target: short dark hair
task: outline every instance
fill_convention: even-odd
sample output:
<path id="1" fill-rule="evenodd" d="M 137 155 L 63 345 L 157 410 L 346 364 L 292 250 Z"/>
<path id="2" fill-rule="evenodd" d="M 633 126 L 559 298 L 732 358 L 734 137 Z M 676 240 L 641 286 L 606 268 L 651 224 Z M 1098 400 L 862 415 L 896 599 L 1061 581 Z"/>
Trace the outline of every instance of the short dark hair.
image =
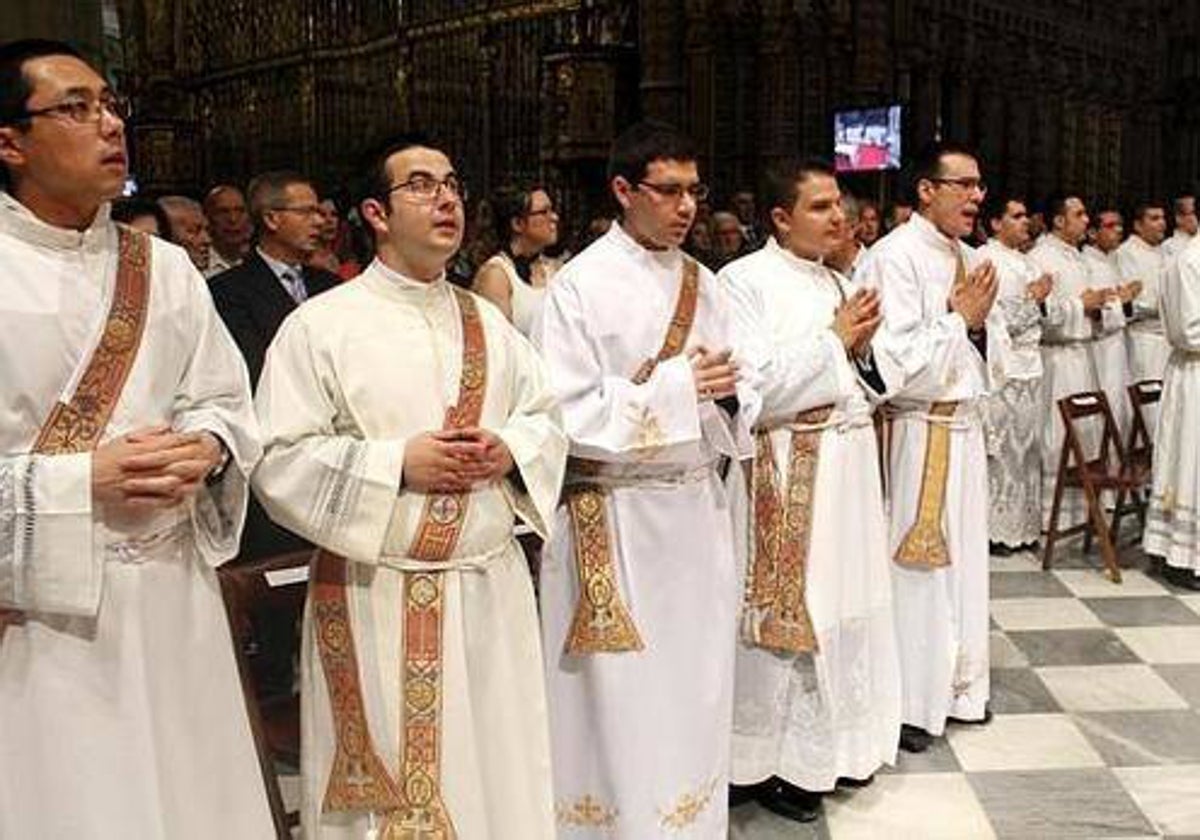
<path id="1" fill-rule="evenodd" d="M 1003 218 L 1010 203 L 1019 203 L 1026 207 L 1027 212 L 1030 208 L 1024 197 L 1017 194 L 996 193 L 989 195 L 983 206 L 984 220 L 989 224 L 989 233 L 991 223 Z"/>
<path id="2" fill-rule="evenodd" d="M 146 216 L 151 216 L 155 218 L 159 231 L 160 238 L 172 242 L 169 219 L 161 206 L 155 201 L 140 197 L 116 199 L 112 204 L 110 213 L 112 220 L 127 224 L 138 218 Z"/>
<path id="3" fill-rule="evenodd" d="M 908 181 L 909 194 L 914 201 L 914 207 L 918 202 L 918 186 L 922 180 L 936 181 L 944 175 L 943 161 L 945 157 L 952 155 L 964 156 L 979 161 L 975 151 L 967 145 L 950 141 L 936 141 L 927 144 L 919 150 L 911 165 Z"/>
<path id="4" fill-rule="evenodd" d="M 32 93 L 32 86 L 24 73 L 24 66 L 26 62 L 39 58 L 62 55 L 83 59 L 82 55 L 73 47 L 62 41 L 43 39 L 21 39 L 0 44 L 0 126 L 27 126 L 26 103 Z M 7 189 L 12 187 L 11 176 L 4 165 L 0 163 L 0 188 Z"/>
<path id="5" fill-rule="evenodd" d="M 493 229 L 500 247 L 507 247 L 513 235 L 512 222 L 524 217 L 531 210 L 533 193 L 544 188 L 537 186 L 525 188 L 512 185 L 506 185 L 497 189 L 493 194 L 490 201 L 492 212 Z"/>
<path id="6" fill-rule="evenodd" d="M 1141 221 L 1150 210 L 1157 209 L 1163 210 L 1165 217 L 1167 208 L 1167 203 L 1159 199 L 1148 197 L 1140 197 L 1130 204 L 1129 218 L 1131 223 Z"/>
<path id="7" fill-rule="evenodd" d="M 1183 211 L 1183 202 L 1189 199 L 1195 203 L 1197 195 L 1196 189 L 1184 189 L 1176 194 L 1172 202 L 1172 209 L 1174 214 L 1179 216 Z"/>
<path id="8" fill-rule="evenodd" d="M 422 132 L 414 131 L 390 135 L 381 139 L 370 146 L 360 155 L 352 183 L 352 193 L 354 207 L 359 208 L 363 202 L 369 199 L 375 199 L 387 204 L 386 199 L 391 186 L 387 163 L 392 156 L 411 148 L 421 147 L 435 149 L 441 148 Z"/>
<path id="9" fill-rule="evenodd" d="M 250 216 L 257 230 L 261 233 L 263 218 L 267 211 L 275 209 L 282 198 L 282 193 L 290 186 L 296 184 L 312 186 L 312 180 L 295 170 L 275 170 L 262 173 L 252 178 L 247 187 L 246 199 Z"/>
<path id="10" fill-rule="evenodd" d="M 639 182 L 645 176 L 648 165 L 657 160 L 672 160 L 684 162 L 697 161 L 696 147 L 692 139 L 668 123 L 655 120 L 649 120 L 636 123 L 623 131 L 614 141 L 611 147 L 607 168 L 607 180 L 610 182 L 619 175 L 632 184 Z"/>
<path id="11" fill-rule="evenodd" d="M 773 229 L 773 221 L 770 215 L 773 209 L 777 207 L 790 212 L 794 208 L 799 196 L 800 186 L 814 175 L 823 175 L 836 178 L 836 169 L 825 159 L 811 157 L 802 159 L 795 159 L 769 167 L 763 177 L 763 195 L 765 200 L 762 209 L 768 223 Z"/>
<path id="12" fill-rule="evenodd" d="M 1054 220 L 1059 216 L 1065 216 L 1067 203 L 1072 199 L 1083 200 L 1079 193 L 1068 191 L 1057 191 L 1049 195 L 1042 204 L 1043 217 L 1047 230 L 1051 231 L 1055 229 Z"/>

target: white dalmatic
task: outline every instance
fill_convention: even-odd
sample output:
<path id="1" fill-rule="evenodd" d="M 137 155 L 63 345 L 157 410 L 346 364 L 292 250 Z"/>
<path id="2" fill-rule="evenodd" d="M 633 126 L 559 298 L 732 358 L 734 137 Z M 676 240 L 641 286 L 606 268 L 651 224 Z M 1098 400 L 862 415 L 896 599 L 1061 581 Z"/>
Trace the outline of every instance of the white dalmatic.
<path id="1" fill-rule="evenodd" d="M 607 535 L 619 594 L 640 636 L 642 649 L 577 655 L 564 650 L 580 594 L 576 537 L 566 505 L 560 506 L 542 561 L 540 588 L 560 838 L 594 837 L 639 840 L 680 835 L 725 840 L 727 829 L 727 792 L 737 589 L 730 503 L 717 470 L 751 453 L 748 425 L 710 400 L 698 402 L 687 350 L 658 364 L 647 380 L 635 384 L 634 373 L 661 350 L 681 288 L 684 257 L 677 249 L 650 251 L 634 241 L 619 223 L 560 270 L 548 291 L 539 343 L 562 408 L 572 456 L 600 463 L 606 478 Z M 686 347 L 719 351 L 733 344 L 727 301 L 710 272 L 701 267 L 694 321 Z"/>
<path id="2" fill-rule="evenodd" d="M 1200 238 L 1194 238 L 1165 275 L 1161 291 L 1162 317 L 1171 352 L 1165 373 L 1154 454 L 1153 485 L 1144 544 L 1147 553 L 1163 557 L 1170 565 L 1200 574 Z"/>
<path id="3" fill-rule="evenodd" d="M 1161 378 L 1166 365 L 1169 349 L 1163 330 L 1160 291 L 1166 260 L 1159 246 L 1151 245 L 1135 233 L 1116 249 L 1116 261 L 1119 275 L 1124 282 L 1139 280 L 1143 283 L 1142 291 L 1133 302 L 1134 318 L 1128 330 L 1129 354 L 1131 373 L 1134 381 Z"/>
<path id="4" fill-rule="evenodd" d="M 999 288 L 995 305 L 1002 311 L 1012 342 L 1011 362 L 1006 384 L 987 399 L 986 437 L 988 461 L 989 508 L 989 540 L 1014 548 L 1036 541 L 1041 531 L 1041 446 L 1043 419 L 1041 392 L 1043 369 L 1040 347 L 1044 305 L 1039 305 L 1029 295 L 1028 286 L 1039 278 L 1041 272 L 1028 256 L 994 238 L 978 250 L 978 258 L 990 260 L 996 266 Z"/>
<path id="5" fill-rule="evenodd" d="M 1080 294 L 1092 286 L 1094 281 L 1080 250 L 1054 234 L 1048 234 L 1031 250 L 1030 257 L 1042 271 L 1051 274 L 1053 281 L 1052 291 L 1046 301 L 1048 316 L 1043 329 L 1042 348 L 1043 364 L 1042 508 L 1045 522 L 1049 519 L 1065 433 L 1058 400 L 1073 394 L 1101 390 L 1093 346 L 1096 334 L 1093 319 L 1084 309 Z M 1083 494 L 1076 490 L 1065 490 L 1059 517 L 1060 529 L 1084 522 L 1087 515 Z M 1098 424 L 1088 423 L 1079 428 L 1088 457 L 1093 457 L 1100 438 Z"/>
<path id="6" fill-rule="evenodd" d="M 70 400 L 102 332 L 116 286 L 119 235 L 104 206 L 88 229 L 76 231 L 46 225 L 8 195 L 0 192 L 0 477 L 0 607 L 23 609 L 27 620 L 3 631 L 0 650 L 0 837 L 52 840 L 87 838 L 256 840 L 274 835 L 214 568 L 236 555 L 248 492 L 246 477 L 260 453 L 245 366 L 212 305 L 206 286 L 182 249 L 150 237 L 150 287 L 142 342 L 100 443 L 161 423 L 182 432 L 210 431 L 226 443 L 233 459 L 218 482 L 200 488 L 190 502 L 169 510 L 139 515 L 94 505 L 91 487 L 91 452 L 66 455 L 31 454 L 43 424 L 59 399 Z"/>
<path id="7" fill-rule="evenodd" d="M 426 284 L 402 276 L 376 261 L 354 281 L 306 302 L 285 321 L 268 352 L 255 401 L 264 431 L 265 454 L 253 482 L 266 511 L 280 524 L 348 560 L 347 594 L 369 734 L 390 776 L 400 783 L 405 697 L 404 575 L 423 567 L 408 556 L 429 496 L 401 486 L 407 440 L 443 428 L 446 409 L 458 400 L 464 340 L 458 301 L 444 278 Z M 476 488 L 467 496 L 465 519 L 449 562 L 426 565 L 443 576 L 439 789 L 458 837 L 498 840 L 554 837 L 546 712 L 534 594 L 527 565 L 512 532 L 517 517 L 543 535 L 559 491 L 566 444 L 537 353 L 493 305 L 476 298 L 486 341 L 486 383 L 480 425 L 498 435 L 511 451 L 516 471 L 513 478 Z M 366 813 L 321 813 L 335 748 L 334 718 L 316 639 L 311 594 L 302 650 L 302 819 L 306 838 L 365 838 L 374 818 Z"/>
<path id="8" fill-rule="evenodd" d="M 775 775 L 811 792 L 832 790 L 838 777 L 867 778 L 882 765 L 894 763 L 900 724 L 900 676 L 892 602 L 888 539 L 869 391 L 831 327 L 836 309 L 854 288 L 831 268 L 797 257 L 770 238 L 762 249 L 725 267 L 717 277 L 731 292 L 738 351 L 748 379 L 758 387 L 761 406 L 753 420 L 758 434 L 769 436 L 781 498 L 788 499 L 794 434 L 817 434 L 815 474 L 805 520 L 809 528 L 805 569 L 805 601 L 818 647 L 811 653 L 783 653 L 747 643 L 744 631 L 738 644 L 732 755 L 732 782 L 750 785 Z M 729 481 L 739 515 L 742 579 L 754 555 L 756 519 L 742 470 L 730 470 Z M 823 407 L 833 408 L 828 417 L 808 429 L 797 415 Z"/>
<path id="9" fill-rule="evenodd" d="M 1000 308 L 994 306 L 986 324 L 986 359 L 972 341 L 963 317 L 948 310 L 949 293 L 959 271 L 969 272 L 979 261 L 970 247 L 945 235 L 919 213 L 873 246 L 860 276 L 865 285 L 880 290 L 884 320 L 874 342 L 875 356 L 888 388 L 890 421 L 889 476 L 892 574 L 903 687 L 902 721 L 939 736 L 948 718 L 982 719 L 989 694 L 988 607 L 988 485 L 982 414 L 987 395 L 1002 385 L 1010 360 L 1011 344 Z M 915 552 L 903 566 L 896 558 L 905 558 L 921 532 L 928 550 Z M 945 494 L 939 498 L 932 485 L 942 485 Z M 946 414 L 946 403 L 954 403 L 953 414 Z"/>
<path id="10" fill-rule="evenodd" d="M 1092 348 L 1098 383 L 1106 395 L 1122 441 L 1126 440 L 1131 426 L 1132 410 L 1127 388 L 1132 381 L 1129 366 L 1126 320 L 1126 309 L 1119 300 L 1108 300 L 1102 307 L 1099 320 L 1094 321 L 1095 338 Z M 1091 288 L 1117 291 L 1122 284 L 1114 253 L 1107 254 L 1088 244 L 1081 250 L 1091 278 Z M 1127 310 L 1132 314 L 1132 304 Z"/>

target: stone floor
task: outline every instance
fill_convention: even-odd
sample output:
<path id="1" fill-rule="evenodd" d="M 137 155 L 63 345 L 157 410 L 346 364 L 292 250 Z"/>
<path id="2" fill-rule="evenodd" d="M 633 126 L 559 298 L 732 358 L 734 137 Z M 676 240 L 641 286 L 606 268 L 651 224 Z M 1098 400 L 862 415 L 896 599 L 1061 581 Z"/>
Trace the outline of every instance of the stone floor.
<path id="1" fill-rule="evenodd" d="M 1151 573 L 1139 551 L 1126 551 L 1124 582 L 1115 586 L 1077 549 L 1068 550 L 1050 573 L 1031 554 L 992 559 L 991 589 L 993 722 L 987 727 L 954 727 L 924 755 L 902 754 L 897 769 L 878 774 L 872 787 L 826 797 L 822 819 L 807 827 L 791 823 L 750 804 L 732 811 L 730 840 L 882 840 L 932 840 L 1191 837 L 1200 839 L 1200 595 L 1178 591 Z"/>

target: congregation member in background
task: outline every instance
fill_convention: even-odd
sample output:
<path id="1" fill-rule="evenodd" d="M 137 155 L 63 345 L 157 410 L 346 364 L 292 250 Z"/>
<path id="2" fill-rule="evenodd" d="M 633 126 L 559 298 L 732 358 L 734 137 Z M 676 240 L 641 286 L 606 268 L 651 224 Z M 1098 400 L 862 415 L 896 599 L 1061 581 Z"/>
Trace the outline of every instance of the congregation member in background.
<path id="1" fill-rule="evenodd" d="M 1165 257 L 1172 259 L 1178 257 L 1196 235 L 1200 226 L 1200 220 L 1198 220 L 1195 193 L 1185 192 L 1177 196 L 1172 203 L 1174 228 L 1172 236 L 1162 243 L 1162 251 Z"/>
<path id="2" fill-rule="evenodd" d="M 887 232 L 890 232 L 906 222 L 911 218 L 913 211 L 912 204 L 906 200 L 897 200 L 888 208 L 886 224 Z"/>
<path id="3" fill-rule="evenodd" d="M 464 223 L 461 185 L 448 156 L 421 137 L 406 135 L 389 140 L 366 156 L 356 186 L 359 212 L 375 238 L 377 258 L 359 277 L 301 305 L 286 319 L 268 353 L 255 402 L 264 427 L 265 453 L 254 486 L 268 512 L 281 524 L 317 544 L 302 660 L 302 826 L 309 840 L 434 837 L 491 840 L 552 840 L 555 836 L 548 737 L 537 614 L 528 569 L 512 529 L 517 516 L 544 536 L 559 493 L 566 446 L 553 397 L 537 354 L 494 306 L 446 282 L 446 265 L 460 246 Z"/>
<path id="4" fill-rule="evenodd" d="M 170 225 L 165 213 L 159 204 L 150 200 L 136 197 L 120 199 L 113 202 L 111 214 L 112 221 L 126 224 L 135 230 L 153 235 L 170 242 Z"/>
<path id="5" fill-rule="evenodd" d="M 985 423 L 988 466 L 989 515 L 988 520 L 990 553 L 1003 556 L 1014 551 L 1036 549 L 1042 522 L 1041 489 L 1041 442 L 1043 421 L 1041 345 L 1043 313 L 1052 282 L 1025 253 L 1029 237 L 1029 220 L 1026 202 L 1018 196 L 998 196 L 985 205 L 984 217 L 993 237 L 977 253 L 995 266 L 999 288 L 996 301 L 1012 341 L 1011 365 L 1003 387 L 988 397 Z"/>
<path id="6" fill-rule="evenodd" d="M 215 569 L 235 555 L 248 492 L 247 476 L 261 453 L 245 368 L 213 308 L 202 277 L 179 247 L 111 222 L 108 202 L 119 195 L 127 177 L 125 130 L 130 104 L 66 43 L 28 39 L 0 45 L 0 471 L 0 829 L 4 840 L 80 838 L 135 840 L 260 840 L 274 835 Z"/>
<path id="7" fill-rule="evenodd" d="M 725 840 L 737 598 L 733 525 L 721 473 L 752 452 L 748 426 L 742 416 L 728 299 L 710 272 L 680 250 L 706 189 L 699 179 L 695 144 L 668 125 L 644 121 L 625 130 L 613 143 L 608 169 L 610 189 L 622 213 L 617 223 L 563 268 L 549 288 L 538 341 L 562 409 L 570 450 L 566 486 L 543 557 L 540 589 L 559 832 L 561 840 L 645 840 L 684 830 L 699 840 Z"/>
<path id="8" fill-rule="evenodd" d="M 1132 420 L 1132 407 L 1126 390 L 1131 381 L 1126 330 L 1127 319 L 1132 316 L 1132 301 L 1141 289 L 1139 281 L 1122 283 L 1118 270 L 1115 254 L 1123 239 L 1123 219 L 1116 207 L 1099 205 L 1092 219 L 1093 225 L 1089 227 L 1088 241 L 1081 250 L 1088 268 L 1092 288 L 1105 291 L 1106 299 L 1094 324 L 1095 340 L 1092 347 L 1098 383 L 1105 393 L 1122 439 L 1126 441 Z"/>
<path id="9" fill-rule="evenodd" d="M 203 201 L 203 210 L 207 218 L 212 241 L 206 276 L 211 277 L 238 265 L 252 246 L 253 226 L 247 208 L 245 196 L 237 186 L 221 184 L 210 189 Z"/>
<path id="10" fill-rule="evenodd" d="M 1171 350 L 1165 372 L 1154 453 L 1153 486 L 1147 518 L 1144 546 L 1148 554 L 1163 558 L 1165 576 L 1171 583 L 1193 590 L 1200 590 L 1200 413 L 1200 239 L 1194 236 L 1166 270 L 1160 292 L 1162 321 Z"/>
<path id="11" fill-rule="evenodd" d="M 882 234 L 883 221 L 879 205 L 873 201 L 868 199 L 860 201 L 860 205 L 856 227 L 856 236 L 864 248 L 869 248 L 879 239 Z"/>
<path id="12" fill-rule="evenodd" d="M 318 202 L 319 220 L 317 231 L 318 248 L 308 257 L 307 265 L 340 275 L 342 263 L 338 251 L 341 218 L 335 200 L 329 197 L 324 197 Z"/>
<path id="13" fill-rule="evenodd" d="M 1165 205 L 1152 201 L 1141 201 L 1134 205 L 1130 216 L 1134 232 L 1116 251 L 1117 270 L 1123 281 L 1141 283 L 1140 290 L 1133 302 L 1133 319 L 1128 331 L 1128 353 L 1133 381 L 1161 378 L 1165 369 L 1169 348 L 1163 330 L 1159 297 L 1159 287 L 1167 263 L 1160 246 L 1165 236 L 1166 226 Z"/>
<path id="14" fill-rule="evenodd" d="M 713 242 L 711 230 L 709 225 L 697 219 L 693 223 L 689 231 L 683 250 L 706 267 L 713 269 L 716 264 L 713 248 Z"/>
<path id="15" fill-rule="evenodd" d="M 860 202 L 851 194 L 843 193 L 840 200 L 841 215 L 836 246 L 823 256 L 824 262 L 848 279 L 853 280 L 867 253 L 867 249 L 862 244 L 857 235 L 861 209 Z"/>
<path id="16" fill-rule="evenodd" d="M 1052 289 L 1045 302 L 1047 309 L 1042 338 L 1043 379 L 1042 396 L 1042 495 L 1043 521 L 1048 523 L 1065 432 L 1057 400 L 1072 394 L 1100 390 L 1093 349 L 1097 333 L 1096 323 L 1101 320 L 1109 296 L 1106 291 L 1094 288 L 1092 276 L 1080 249 L 1086 237 L 1089 221 L 1085 204 L 1079 196 L 1058 194 L 1047 199 L 1043 213 L 1051 228 L 1030 251 L 1029 256 L 1041 271 L 1052 276 Z M 1082 493 L 1066 493 L 1063 497 L 1059 523 L 1064 528 L 1084 522 L 1087 515 Z M 1094 451 L 1098 441 L 1095 426 L 1081 428 L 1086 451 Z"/>
<path id="17" fill-rule="evenodd" d="M 711 226 L 713 243 L 713 261 L 719 267 L 748 253 L 749 248 L 745 239 L 742 226 L 737 216 L 730 212 L 718 211 L 712 214 Z"/>
<path id="18" fill-rule="evenodd" d="M 884 320 L 873 343 L 874 355 L 887 389 L 889 434 L 890 550 L 903 690 L 901 748 L 920 752 L 950 723 L 989 721 L 988 492 L 982 409 L 985 398 L 1000 387 L 1009 364 L 1009 337 L 1000 312 L 992 309 L 999 287 L 994 264 L 980 260 L 960 240 L 971 232 L 986 191 L 976 157 L 964 147 L 942 142 L 923 149 L 914 162 L 911 188 L 919 207 L 912 219 L 880 240 L 871 249 L 855 280 L 879 292 Z"/>
<path id="19" fill-rule="evenodd" d="M 545 249 L 557 242 L 559 233 L 559 218 L 550 195 L 539 186 L 526 189 L 509 186 L 497 190 L 491 201 L 496 240 L 501 243 L 500 250 L 481 265 L 475 275 L 472 286 L 473 290 L 499 307 L 522 335 L 529 336 L 543 306 L 545 292 L 552 270 L 548 261 L 541 258 Z"/>
<path id="20" fill-rule="evenodd" d="M 729 208 L 736 216 L 741 226 L 744 245 L 747 251 L 755 250 L 763 244 L 765 239 L 758 213 L 757 201 L 753 192 L 746 190 L 740 190 L 732 195 Z M 697 213 L 697 220 L 708 221 L 708 215 Z"/>
<path id="21" fill-rule="evenodd" d="M 824 261 L 845 237 L 839 190 L 833 167 L 822 161 L 804 161 L 770 172 L 765 195 L 775 233 L 759 251 L 727 265 L 717 277 L 731 295 L 736 347 L 756 400 L 742 408 L 755 429 L 756 447 L 749 488 L 739 468 L 727 473 L 738 522 L 743 602 L 736 666 L 731 775 L 735 800 L 753 798 L 769 810 L 800 822 L 816 819 L 820 796 L 839 786 L 862 786 L 882 765 L 894 763 L 900 728 L 900 674 L 893 613 L 888 538 L 871 406 L 885 388 L 871 362 L 871 340 L 881 321 L 878 292 L 856 289 Z"/>
<path id="22" fill-rule="evenodd" d="M 201 273 L 207 275 L 211 253 L 211 239 L 206 218 L 199 203 L 193 199 L 180 195 L 168 195 L 159 198 L 157 202 L 167 219 L 168 239 L 184 248 L 192 262 Z"/>

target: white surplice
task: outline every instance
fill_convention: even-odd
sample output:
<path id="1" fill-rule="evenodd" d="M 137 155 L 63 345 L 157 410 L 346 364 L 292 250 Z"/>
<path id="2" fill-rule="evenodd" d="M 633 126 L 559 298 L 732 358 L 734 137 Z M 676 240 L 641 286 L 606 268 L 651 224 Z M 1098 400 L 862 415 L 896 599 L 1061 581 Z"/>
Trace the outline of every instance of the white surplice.
<path id="1" fill-rule="evenodd" d="M 1043 421 L 1040 390 L 1043 371 L 1040 346 L 1043 320 L 1041 309 L 1029 296 L 1027 286 L 1039 278 L 1041 272 L 1028 256 L 994 238 L 977 251 L 979 259 L 989 259 L 996 267 L 999 286 L 996 303 L 1003 313 L 1012 341 L 1012 362 L 1005 386 L 988 398 L 985 424 L 988 462 L 989 508 L 989 540 L 1014 548 L 1036 541 L 1041 531 L 1041 441 Z"/>
<path id="2" fill-rule="evenodd" d="M 608 491 L 607 511 L 616 580 L 644 644 L 642 651 L 574 656 L 563 651 L 579 594 L 572 526 L 566 507 L 560 507 L 542 562 L 540 587 L 560 838 L 643 840 L 660 837 L 725 838 L 737 590 L 730 505 L 718 471 L 722 457 L 750 457 L 751 444 L 745 420 L 733 421 L 710 400 L 698 404 L 690 362 L 683 353 L 659 364 L 646 383 L 630 381 L 642 364 L 659 352 L 677 300 L 684 258 L 679 250 L 649 251 L 617 225 L 563 267 L 548 290 L 539 342 L 562 406 L 572 456 L 600 461 L 627 476 Z M 699 267 L 699 299 L 687 347 L 728 348 L 733 342 L 727 300 L 709 271 Z"/>
<path id="3" fill-rule="evenodd" d="M 1106 395 L 1122 441 L 1127 440 L 1133 412 L 1126 387 L 1132 382 L 1129 367 L 1125 307 L 1117 300 L 1110 300 L 1103 305 L 1099 320 L 1093 322 L 1095 339 L 1092 348 L 1098 384 Z M 1088 244 L 1081 250 L 1090 275 L 1092 288 L 1117 290 L 1122 282 L 1118 271 L 1114 253 L 1107 254 Z"/>
<path id="4" fill-rule="evenodd" d="M 1161 293 L 1163 325 L 1172 350 L 1165 373 L 1154 454 L 1153 485 L 1144 544 L 1147 553 L 1163 557 L 1170 565 L 1200 574 L 1200 238 L 1195 238 L 1173 263 L 1164 277 Z"/>
<path id="5" fill-rule="evenodd" d="M 880 290 L 884 320 L 874 342 L 875 355 L 887 386 L 891 421 L 889 461 L 890 550 L 893 556 L 916 519 L 924 469 L 928 413 L 933 402 L 955 401 L 960 404 L 947 426 L 950 440 L 946 488 L 941 525 L 950 558 L 949 565 L 936 568 L 914 568 L 891 564 L 903 687 L 902 721 L 940 736 L 948 717 L 974 721 L 983 717 L 989 693 L 988 608 L 988 484 L 982 414 L 987 396 L 1002 385 L 1011 357 L 1011 343 L 1000 307 L 993 307 L 986 324 L 987 361 L 971 342 L 964 319 L 947 306 L 960 258 L 969 272 L 980 261 L 971 248 L 942 234 L 924 217 L 918 214 L 874 244 L 859 276 L 864 285 Z"/>
<path id="6" fill-rule="evenodd" d="M 1182 230 L 1177 228 L 1170 237 L 1164 240 L 1160 247 L 1162 254 L 1167 261 L 1172 261 L 1179 257 L 1187 248 L 1194 238 L 1194 236 Z"/>
<path id="7" fill-rule="evenodd" d="M 1072 394 L 1101 390 L 1096 367 L 1096 358 L 1092 350 L 1095 334 L 1094 320 L 1084 310 L 1080 294 L 1094 283 L 1081 251 L 1053 233 L 1041 238 L 1029 254 L 1041 271 L 1053 276 L 1053 288 L 1046 302 L 1048 316 L 1043 325 L 1042 351 L 1043 365 L 1042 505 L 1044 522 L 1048 524 L 1065 432 L 1058 400 Z M 1060 530 L 1081 523 L 1087 516 L 1082 492 L 1068 489 L 1064 491 L 1059 520 Z M 1099 439 L 1097 423 L 1086 422 L 1079 427 L 1086 451 L 1091 458 Z"/>
<path id="8" fill-rule="evenodd" d="M 234 659 L 234 651 L 214 568 L 236 554 L 248 491 L 246 476 L 260 453 L 245 366 L 213 307 L 202 278 L 181 249 L 151 237 L 149 299 L 143 339 L 101 443 L 150 425 L 167 424 L 180 431 L 208 430 L 224 440 L 233 458 L 221 479 L 175 510 L 139 515 L 94 506 L 91 494 L 91 453 L 63 455 L 30 454 L 40 429 L 57 400 L 70 398 L 103 328 L 116 285 L 118 233 L 104 206 L 86 231 L 67 230 L 44 224 L 8 195 L 0 192 L 0 480 L 0 606 L 25 610 L 27 622 L 6 629 L 0 649 L 0 837 L 45 840 L 212 840 L 259 840 L 274 834 Z"/>
<path id="9" fill-rule="evenodd" d="M 893 612 L 887 534 L 871 405 L 840 340 L 831 329 L 836 308 L 854 289 L 830 268 L 796 257 L 771 238 L 761 250 L 727 265 L 718 276 L 732 296 L 737 349 L 749 380 L 757 384 L 762 404 L 754 424 L 770 431 L 780 493 L 786 498 L 793 431 L 787 425 L 801 412 L 827 405 L 835 407 L 820 435 L 818 463 L 809 519 L 811 529 L 806 565 L 806 602 L 819 648 L 812 654 L 787 655 L 738 642 L 731 773 L 734 784 L 754 784 L 775 775 L 811 792 L 832 790 L 838 777 L 867 778 L 884 764 L 894 763 L 900 726 L 900 673 Z M 750 529 L 738 538 L 741 583 L 754 549 L 754 517 L 742 470 L 730 470 L 729 479 L 740 528 Z"/>
<path id="10" fill-rule="evenodd" d="M 1134 381 L 1161 378 L 1166 365 L 1169 349 L 1164 333 L 1161 317 L 1160 288 L 1166 265 L 1164 254 L 1158 246 L 1152 246 L 1135 233 L 1117 248 L 1115 257 L 1119 274 L 1123 282 L 1138 280 L 1143 284 L 1142 291 L 1133 302 L 1134 318 L 1128 329 L 1129 355 L 1131 374 Z"/>
<path id="11" fill-rule="evenodd" d="M 266 510 L 280 525 L 348 559 L 348 598 L 370 733 L 379 755 L 394 779 L 400 778 L 404 632 L 403 570 L 414 567 L 407 555 L 421 521 L 427 495 L 400 487 L 406 440 L 443 427 L 446 408 L 457 400 L 462 359 L 462 332 L 458 303 L 445 279 L 420 284 L 374 262 L 360 277 L 302 305 L 285 321 L 268 352 L 256 397 L 266 451 L 253 483 Z M 552 796 L 541 657 L 533 589 L 522 551 L 511 534 L 517 515 L 541 535 L 557 499 L 566 449 L 554 402 L 535 351 L 494 306 L 477 297 L 487 345 L 487 383 L 480 425 L 499 434 L 511 451 L 524 491 L 513 481 L 476 488 L 469 496 L 465 522 L 443 579 L 441 758 L 441 794 L 460 839 L 553 838 Z M 306 838 L 364 838 L 369 826 L 369 814 L 320 814 L 334 750 L 333 721 L 310 608 L 305 618 L 302 663 L 303 822 Z"/>

